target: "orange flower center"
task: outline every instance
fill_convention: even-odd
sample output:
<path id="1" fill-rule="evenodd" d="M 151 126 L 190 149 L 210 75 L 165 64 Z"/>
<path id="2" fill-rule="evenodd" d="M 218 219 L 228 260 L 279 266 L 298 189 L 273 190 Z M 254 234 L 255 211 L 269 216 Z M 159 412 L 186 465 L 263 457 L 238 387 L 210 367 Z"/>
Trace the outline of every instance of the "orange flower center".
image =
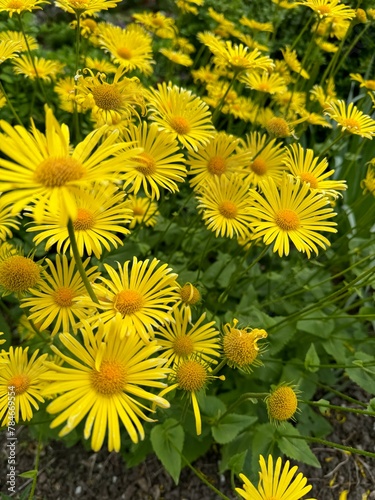
<path id="1" fill-rule="evenodd" d="M 244 68 L 248 66 L 249 64 L 246 58 L 239 56 L 234 56 L 230 59 L 230 63 L 233 68 L 238 69 Z"/>
<path id="2" fill-rule="evenodd" d="M 34 180 L 38 183 L 43 185 L 48 188 L 61 187 L 70 182 L 78 181 L 85 175 L 86 171 L 82 164 L 73 158 L 67 157 L 63 158 L 49 158 L 45 160 L 36 167 L 34 174 Z"/>
<path id="3" fill-rule="evenodd" d="M 95 223 L 95 219 L 93 213 L 90 211 L 84 208 L 78 208 L 78 211 L 77 216 L 73 223 L 74 229 L 78 231 L 86 231 L 92 229 Z"/>
<path id="4" fill-rule="evenodd" d="M 132 52 L 126 47 L 121 47 L 117 49 L 117 53 L 122 59 L 129 60 L 132 58 Z"/>
<path id="5" fill-rule="evenodd" d="M 123 316 L 130 314 L 134 314 L 142 308 L 143 304 L 143 297 L 138 291 L 134 290 L 123 290 L 116 295 L 114 305 L 115 309 L 119 311 Z"/>
<path id="6" fill-rule="evenodd" d="M 194 346 L 191 337 L 184 335 L 182 336 L 176 337 L 176 338 L 173 343 L 173 349 L 174 351 L 178 356 L 185 357 L 189 356 L 194 350 Z"/>
<path id="7" fill-rule="evenodd" d="M 24 2 L 21 0 L 10 0 L 7 7 L 9 9 L 22 9 L 24 6 Z"/>
<path id="8" fill-rule="evenodd" d="M 343 120 L 343 126 L 347 128 L 349 130 L 360 130 L 360 123 L 356 120 L 352 118 L 347 118 Z"/>
<path id="9" fill-rule="evenodd" d="M 122 363 L 121 363 L 116 360 L 104 360 L 102 363 L 99 371 L 93 370 L 91 374 L 91 382 L 92 386 L 96 392 L 102 395 L 109 396 L 120 393 L 124 390 L 127 380 L 127 373 Z"/>
<path id="10" fill-rule="evenodd" d="M 138 206 L 132 208 L 133 212 L 133 216 L 140 216 L 144 215 L 145 211 L 142 207 Z"/>
<path id="11" fill-rule="evenodd" d="M 258 157 L 250 164 L 250 168 L 256 175 L 261 176 L 265 175 L 268 169 L 267 164 L 265 160 L 259 157 Z"/>
<path id="12" fill-rule="evenodd" d="M 275 117 L 268 121 L 266 127 L 268 131 L 268 132 L 276 137 L 282 138 L 287 137 L 290 135 L 289 128 L 287 123 L 283 118 L 279 118 Z"/>
<path id="13" fill-rule="evenodd" d="M 287 231 L 297 230 L 300 226 L 300 220 L 296 212 L 292 210 L 288 209 L 282 209 L 277 212 L 275 218 L 275 222 L 282 230 Z"/>
<path id="14" fill-rule="evenodd" d="M 267 405 L 270 418 L 280 421 L 284 421 L 289 419 L 293 416 L 296 411 L 298 406 L 298 402 L 297 397 L 294 391 L 291 387 L 287 386 L 281 386 L 271 393 L 267 400 Z"/>
<path id="15" fill-rule="evenodd" d="M 238 210 L 236 204 L 229 200 L 225 200 L 219 204 L 218 209 L 221 215 L 226 218 L 229 219 L 233 219 L 237 216 Z"/>
<path id="16" fill-rule="evenodd" d="M 71 288 L 67 287 L 58 287 L 53 294 L 53 299 L 56 304 L 61 307 L 71 307 L 73 304 L 73 298 L 75 297 L 75 293 L 74 292 Z"/>
<path id="17" fill-rule="evenodd" d="M 176 371 L 176 376 L 177 382 L 180 388 L 186 391 L 198 391 L 203 388 L 206 382 L 207 378 L 207 372 L 205 368 L 202 364 L 195 360 L 188 360 L 179 365 Z"/>
<path id="18" fill-rule="evenodd" d="M 8 383 L 8 387 L 14 387 L 14 391 L 16 395 L 20 395 L 27 391 L 30 385 L 30 379 L 27 375 L 23 374 L 13 376 Z"/>
<path id="19" fill-rule="evenodd" d="M 300 176 L 301 180 L 310 184 L 310 187 L 314 189 L 318 188 L 318 182 L 315 176 L 309 172 L 304 172 L 300 174 Z"/>
<path id="20" fill-rule="evenodd" d="M 323 16 L 327 15 L 331 13 L 331 7 L 328 5 L 322 5 L 317 8 L 317 12 L 322 16 Z"/>
<path id="21" fill-rule="evenodd" d="M 93 32 L 97 27 L 97 23 L 93 20 L 91 19 L 87 19 L 82 21 L 82 26 L 83 26 L 87 28 L 91 31 Z"/>
<path id="22" fill-rule="evenodd" d="M 170 125 L 174 131 L 175 130 L 179 135 L 184 135 L 189 133 L 191 129 L 191 127 L 187 119 L 183 117 L 179 116 L 174 116 L 170 121 Z"/>
<path id="23" fill-rule="evenodd" d="M 39 267 L 32 259 L 17 255 L 15 255 L 6 259 L 0 263 L 0 284 L 6 291 L 20 293 L 36 285 L 40 277 L 40 272 Z"/>
<path id="24" fill-rule="evenodd" d="M 180 295 L 183 302 L 187 304 L 192 305 L 196 304 L 200 300 L 201 296 L 199 290 L 194 286 L 190 283 L 186 283 L 180 290 Z"/>
<path id="25" fill-rule="evenodd" d="M 261 82 L 258 87 L 257 90 L 264 92 L 269 92 L 271 89 L 271 87 L 269 83 L 267 82 Z"/>
<path id="26" fill-rule="evenodd" d="M 233 363 L 241 367 L 248 365 L 254 362 L 258 355 L 259 351 L 257 344 L 258 340 L 267 337 L 267 333 L 263 330 L 256 329 L 249 332 L 243 329 L 231 328 L 229 332 L 225 334 L 223 342 L 224 353 L 229 362 Z"/>
<path id="27" fill-rule="evenodd" d="M 215 156 L 211 158 L 210 158 L 207 164 L 207 168 L 209 173 L 213 175 L 222 175 L 227 169 L 227 167 L 225 159 L 220 156 Z"/>
<path id="28" fill-rule="evenodd" d="M 102 83 L 96 86 L 92 90 L 92 94 L 96 105 L 100 108 L 104 110 L 116 110 L 121 108 L 123 99 L 120 92 L 115 84 Z"/>
<path id="29" fill-rule="evenodd" d="M 153 157 L 147 153 L 146 152 L 142 152 L 134 159 L 137 163 L 136 170 L 146 176 L 153 175 L 156 171 L 156 163 Z"/>
<path id="30" fill-rule="evenodd" d="M 366 81 L 365 82 L 365 87 L 370 90 L 374 90 L 375 92 L 375 80 L 368 80 Z"/>

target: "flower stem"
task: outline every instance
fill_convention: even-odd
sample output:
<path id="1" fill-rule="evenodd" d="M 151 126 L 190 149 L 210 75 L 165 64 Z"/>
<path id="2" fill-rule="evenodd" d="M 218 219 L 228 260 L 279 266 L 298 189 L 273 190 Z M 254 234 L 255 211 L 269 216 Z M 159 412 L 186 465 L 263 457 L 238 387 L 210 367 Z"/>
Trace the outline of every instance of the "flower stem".
<path id="1" fill-rule="evenodd" d="M 229 84 L 223 96 L 219 102 L 212 116 L 212 123 L 215 125 L 216 122 L 220 112 L 224 104 L 225 100 L 237 77 L 238 73 L 238 71 L 234 73 L 233 78 Z"/>
<path id="2" fill-rule="evenodd" d="M 17 113 L 10 100 L 0 80 L 0 92 L 3 94 L 10 109 L 17 122 L 22 126 L 23 126 L 23 124 Z"/>
<path id="3" fill-rule="evenodd" d="M 375 416 L 375 412 L 370 411 L 368 410 L 364 410 L 335 405 L 327 404 L 323 402 L 322 403 L 310 401 L 302 400 L 299 402 L 304 403 L 311 406 L 328 408 L 329 409 L 339 410 L 340 411 L 353 413 L 366 415 Z"/>
<path id="4" fill-rule="evenodd" d="M 269 395 L 269 393 L 254 393 L 250 392 L 242 395 L 233 403 L 229 406 L 227 410 L 216 420 L 215 425 L 216 425 L 235 409 L 238 406 L 244 402 L 248 400 L 255 399 L 263 399 Z"/>
<path id="5" fill-rule="evenodd" d="M 28 499 L 29 500 L 33 500 L 37 482 L 39 465 L 41 449 L 42 449 L 42 443 L 41 438 L 40 436 L 39 440 L 36 453 L 34 469 L 34 475 L 30 492 Z"/>
<path id="6" fill-rule="evenodd" d="M 326 155 L 326 154 L 332 147 L 334 145 L 343 137 L 343 133 L 341 133 L 320 153 L 318 158 L 321 159 Z"/>
<path id="7" fill-rule="evenodd" d="M 75 235 L 73 223 L 71 219 L 69 219 L 67 227 L 68 232 L 75 262 L 77 268 L 79 272 L 83 282 L 90 297 L 95 303 L 99 304 L 99 302 L 85 272 L 80 254 L 79 253 Z"/>
<path id="8" fill-rule="evenodd" d="M 334 78 L 338 71 L 345 61 L 355 46 L 370 26 L 371 24 L 372 23 L 368 22 L 363 29 L 356 37 L 351 44 L 342 57 L 338 59 L 338 63 L 336 67 L 333 69 L 332 74 L 332 78 Z"/>

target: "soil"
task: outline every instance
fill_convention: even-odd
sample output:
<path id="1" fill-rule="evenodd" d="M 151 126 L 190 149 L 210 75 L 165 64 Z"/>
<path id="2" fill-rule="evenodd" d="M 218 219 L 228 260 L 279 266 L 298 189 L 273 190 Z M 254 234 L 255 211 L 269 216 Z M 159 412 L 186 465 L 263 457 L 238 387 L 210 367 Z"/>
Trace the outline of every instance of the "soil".
<path id="1" fill-rule="evenodd" d="M 182 471 L 179 484 L 177 487 L 155 456 L 150 456 L 139 466 L 128 469 L 120 455 L 103 450 L 98 453 L 89 452 L 79 445 L 66 449 L 61 442 L 52 442 L 41 451 L 38 480 L 34 499 L 39 500 L 68 500 L 73 499 L 92 500 L 96 499 L 153 500 L 216 500 L 220 498 L 187 467 Z M 364 456 L 350 454 L 318 445 L 311 447 L 321 463 L 322 469 L 312 468 L 299 464 L 300 470 L 307 476 L 314 489 L 307 496 L 322 500 L 375 500 L 375 460 Z M 329 418 L 334 429 L 328 440 L 373 452 L 375 451 L 375 442 L 374 419 L 368 416 L 349 413 L 331 413 Z M 217 452 L 212 450 L 193 465 L 218 489 L 232 500 L 237 498 L 231 486 L 229 473 L 218 475 L 218 463 L 220 458 Z M 28 428 L 19 426 L 18 433 L 17 473 L 33 469 L 37 444 L 33 439 L 27 442 Z M 32 480 L 16 477 L 17 493 L 11 494 L 12 498 L 20 498 Z M 2 432 L 0 444 L 0 463 L 6 463 L 5 432 Z M 5 475 L 5 467 L 1 467 L 0 490 L 6 494 Z M 352 388 L 353 398 L 370 400 L 361 390 Z M 345 401 L 335 398 L 331 403 L 345 406 Z M 347 491 L 347 496 L 341 492 Z"/>

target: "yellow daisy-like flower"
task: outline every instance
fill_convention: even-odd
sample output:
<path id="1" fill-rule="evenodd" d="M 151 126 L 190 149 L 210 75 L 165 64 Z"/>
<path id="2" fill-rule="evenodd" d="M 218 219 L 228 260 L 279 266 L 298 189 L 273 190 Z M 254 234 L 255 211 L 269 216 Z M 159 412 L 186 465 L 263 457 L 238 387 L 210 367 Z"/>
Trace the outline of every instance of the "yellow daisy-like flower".
<path id="1" fill-rule="evenodd" d="M 298 406 L 298 395 L 300 392 L 296 388 L 284 383 L 283 383 L 270 391 L 265 400 L 270 421 L 277 425 L 290 419 L 294 420 L 294 416 L 297 411 L 299 411 Z"/>
<path id="2" fill-rule="evenodd" d="M 19 54 L 18 54 L 21 50 L 21 45 L 19 42 L 11 40 L 1 40 L 0 38 L 0 64 L 9 59 L 13 59 L 19 56 Z"/>
<path id="3" fill-rule="evenodd" d="M 175 0 L 175 3 L 178 8 L 184 13 L 190 13 L 196 15 L 198 15 L 198 10 L 196 6 L 201 6 L 204 4 L 204 0 Z"/>
<path id="4" fill-rule="evenodd" d="M 185 308 L 181 310 L 175 307 L 173 315 L 174 321 L 164 327 L 160 327 L 156 333 L 157 340 L 163 351 L 160 356 L 167 358 L 166 366 L 177 365 L 183 360 L 198 357 L 203 360 L 210 363 L 218 363 L 214 358 L 220 356 L 220 348 L 219 333 L 214 327 L 215 321 L 204 324 L 202 324 L 206 316 L 205 312 L 194 324 L 190 324 L 191 316 L 190 311 Z"/>
<path id="5" fill-rule="evenodd" d="M 368 139 L 372 139 L 375 134 L 375 120 L 358 109 L 352 101 L 348 106 L 343 100 L 339 100 L 337 103 L 331 102 L 324 112 L 327 115 L 341 127 L 343 131 L 346 131 L 351 134 L 359 135 Z"/>
<path id="6" fill-rule="evenodd" d="M 371 163 L 370 164 L 367 171 L 366 176 L 361 182 L 361 186 L 363 189 L 363 194 L 371 193 L 374 197 L 375 195 L 375 165 Z"/>
<path id="7" fill-rule="evenodd" d="M 336 215 L 329 205 L 329 199 L 311 190 L 309 184 L 299 180 L 295 181 L 285 173 L 279 191 L 275 182 L 272 178 L 262 181 L 260 185 L 263 195 L 251 189 L 251 205 L 250 212 L 252 219 L 251 226 L 254 232 L 254 238 L 262 237 L 265 244 L 268 245 L 275 241 L 273 251 L 278 252 L 279 256 L 288 255 L 290 247 L 289 239 L 291 240 L 299 252 L 305 252 L 309 259 L 313 250 L 318 255 L 318 249 L 317 245 L 324 249 L 331 244 L 329 240 L 320 233 L 321 231 L 336 232 L 335 223 L 328 220 Z"/>
<path id="8" fill-rule="evenodd" d="M 297 4 L 306 6 L 310 8 L 322 19 L 341 19 L 350 20 L 356 17 L 356 11 L 348 6 L 344 4 L 339 0 L 300 0 Z"/>
<path id="9" fill-rule="evenodd" d="M 290 468 L 290 461 L 286 462 L 282 469 L 282 461 L 279 456 L 274 467 L 272 455 L 268 455 L 268 464 L 261 454 L 259 461 L 261 470 L 259 474 L 259 484 L 256 488 L 249 479 L 243 474 L 238 475 L 244 483 L 242 488 L 235 489 L 240 496 L 246 500 L 282 500 L 301 500 L 312 488 L 311 484 L 306 486 L 307 480 L 301 472 L 293 479 L 298 469 L 297 466 Z M 306 500 L 316 500 L 313 497 Z"/>
<path id="10" fill-rule="evenodd" d="M 85 61 L 86 65 L 87 68 L 103 73 L 109 74 L 110 73 L 116 73 L 117 69 L 117 67 L 113 64 L 107 60 L 103 59 L 88 57 L 87 57 Z"/>
<path id="11" fill-rule="evenodd" d="M 39 410 L 39 403 L 43 403 L 44 399 L 41 394 L 45 384 L 41 377 L 46 372 L 45 361 L 48 355 L 44 354 L 38 357 L 39 350 L 36 350 L 28 360 L 28 353 L 29 347 L 24 348 L 20 347 L 15 348 L 11 346 L 7 355 L 8 363 L 2 363 L 0 377 L 0 426 L 6 426 L 11 425 L 20 421 L 30 421 L 33 416 L 33 409 Z"/>
<path id="12" fill-rule="evenodd" d="M 2 197 L 0 195 L 0 242 L 4 241 L 8 238 L 12 238 L 12 232 L 10 228 L 17 229 L 20 223 L 11 213 L 11 207 L 8 205 L 3 203 Z"/>
<path id="13" fill-rule="evenodd" d="M 147 196 L 153 199 L 160 199 L 160 187 L 172 192 L 178 191 L 178 187 L 177 182 L 183 182 L 186 175 L 185 159 L 181 153 L 177 153 L 179 149 L 178 141 L 168 132 L 163 130 L 159 131 L 158 125 L 154 123 L 149 125 L 145 121 L 138 126 L 130 124 L 128 128 L 124 133 L 124 139 L 130 142 L 134 142 L 136 146 L 142 148 L 142 152 L 133 158 L 133 164 L 125 164 L 123 167 L 124 174 L 121 176 L 124 181 L 124 189 L 137 194 L 142 187 Z"/>
<path id="14" fill-rule="evenodd" d="M 42 8 L 39 5 L 44 3 L 49 4 L 50 2 L 43 0 L 0 0 L 0 12 L 8 12 L 11 18 L 14 13 L 21 14 L 27 11 L 31 12 L 31 11 Z"/>
<path id="15" fill-rule="evenodd" d="M 156 224 L 159 213 L 157 203 L 151 200 L 150 198 L 140 197 L 134 195 L 130 195 L 127 197 L 128 205 L 129 209 L 132 210 L 133 218 L 129 226 L 130 229 L 135 227 L 138 224 L 143 224 L 152 227 Z"/>
<path id="16" fill-rule="evenodd" d="M 184 53 L 186 54 L 190 54 L 194 53 L 196 49 L 195 49 L 194 45 L 190 43 L 189 39 L 184 37 L 176 37 L 172 42 L 174 47 L 176 47 Z"/>
<path id="17" fill-rule="evenodd" d="M 23 256 L 16 250 L 8 246 L 3 244 L 0 260 L 0 290 L 3 296 L 7 295 L 11 293 L 15 293 L 20 296 L 30 289 L 39 285 L 41 278 L 41 273 L 42 269 L 40 265 L 33 260 L 32 258 Z"/>
<path id="18" fill-rule="evenodd" d="M 45 396 L 59 394 L 47 408 L 48 412 L 52 414 L 60 413 L 51 424 L 52 429 L 66 422 L 59 435 L 64 436 L 71 432 L 85 417 L 84 436 L 86 440 L 91 436 L 91 446 L 94 451 L 99 451 L 108 433 L 108 451 L 121 451 L 120 421 L 134 443 L 144 439 L 145 435 L 141 421 L 154 422 L 144 411 L 152 411 L 144 404 L 145 400 L 164 408 L 168 408 L 169 404 L 165 399 L 151 392 L 150 388 L 162 389 L 166 386 L 160 380 L 165 378 L 169 371 L 162 366 L 166 360 L 153 356 L 160 349 L 155 341 L 144 345 L 137 335 L 130 335 L 121 339 L 115 321 L 104 325 L 100 324 L 96 334 L 87 324 L 82 331 L 84 346 L 68 333 L 59 336 L 60 340 L 70 354 L 64 354 L 53 345 L 52 350 L 71 367 L 62 367 L 49 362 L 50 371 L 45 375 L 49 383 L 44 392 Z"/>
<path id="19" fill-rule="evenodd" d="M 57 80 L 54 86 L 54 91 L 58 94 L 59 98 L 59 107 L 65 111 L 73 114 L 76 108 L 78 112 L 82 112 L 82 107 L 75 102 L 75 90 L 76 86 L 73 77 L 68 76 Z"/>
<path id="20" fill-rule="evenodd" d="M 169 49 L 165 48 L 162 48 L 158 51 L 161 53 L 168 59 L 172 62 L 176 64 L 182 65 L 188 67 L 193 65 L 193 60 L 190 58 L 191 57 L 183 52 Z"/>
<path id="21" fill-rule="evenodd" d="M 200 82 L 206 85 L 210 83 L 215 83 L 219 80 L 220 76 L 220 75 L 211 68 L 211 65 L 207 65 L 203 67 L 201 67 L 196 70 L 192 70 L 191 73 L 193 77 L 195 83 Z"/>
<path id="22" fill-rule="evenodd" d="M 305 79 L 309 79 L 309 75 L 305 69 L 303 69 L 301 64 L 298 60 L 297 54 L 296 51 L 287 46 L 285 49 L 281 49 L 284 59 L 287 64 L 292 71 L 297 73 L 303 77 Z"/>
<path id="23" fill-rule="evenodd" d="M 192 322 L 191 306 L 195 306 L 201 302 L 201 294 L 197 287 L 192 284 L 192 283 L 188 282 L 179 288 L 180 300 L 176 303 L 175 307 L 180 307 L 182 313 L 186 311 L 189 317 L 189 322 Z"/>
<path id="24" fill-rule="evenodd" d="M 289 112 L 289 114 L 293 116 L 291 111 L 298 112 L 301 108 L 305 107 L 306 101 L 306 96 L 305 92 L 300 92 L 296 91 L 294 92 L 286 90 L 282 93 L 277 93 L 272 96 L 272 101 L 276 103 L 279 108 L 281 113 L 285 115 Z"/>
<path id="25" fill-rule="evenodd" d="M 266 134 L 261 134 L 258 132 L 252 132 L 246 136 L 245 150 L 251 156 L 246 168 L 247 179 L 249 183 L 257 186 L 259 182 L 271 176 L 277 184 L 280 182 L 284 168 L 283 163 L 285 156 L 285 150 L 282 143 L 277 143 L 275 138 L 268 142 L 267 141 L 268 138 Z"/>
<path id="26" fill-rule="evenodd" d="M 127 260 L 122 267 L 118 262 L 118 273 L 110 265 L 104 264 L 105 268 L 109 275 L 109 279 L 101 277 L 102 285 L 95 283 L 94 288 L 100 302 L 99 308 L 103 311 L 91 321 L 102 321 L 106 323 L 116 317 L 120 324 L 121 337 L 137 334 L 147 343 L 152 335 L 154 328 L 172 320 L 172 306 L 178 299 L 178 295 L 176 279 L 177 275 L 173 273 L 166 263 L 158 267 L 160 261 L 156 259 L 139 261 L 134 257 L 132 262 Z"/>
<path id="27" fill-rule="evenodd" d="M 77 216 L 77 207 L 73 194 L 79 186 L 89 186 L 93 181 L 105 179 L 109 181 L 118 179 L 118 173 L 124 161 L 130 159 L 127 150 L 128 144 L 123 142 L 115 142 L 119 133 L 112 133 L 102 143 L 98 145 L 106 131 L 106 126 L 92 132 L 72 150 L 69 138 L 69 130 L 67 126 L 58 123 L 51 110 L 46 108 L 46 135 L 41 134 L 32 121 L 31 133 L 21 126 L 11 127 L 6 121 L 0 121 L 0 126 L 4 131 L 0 143 L 0 149 L 10 160 L 0 159 L 0 178 L 5 180 L 0 182 L 0 191 L 4 191 L 3 198 L 4 203 L 13 204 L 12 213 L 15 214 L 31 203 L 36 204 L 33 214 L 37 222 L 42 222 L 47 206 L 52 213 L 56 213 L 59 209 L 66 223 L 69 217 L 73 219 Z"/>
<path id="28" fill-rule="evenodd" d="M 38 290 L 34 289 L 30 290 L 31 296 L 22 300 L 21 307 L 25 307 L 30 308 L 30 312 L 27 316 L 29 320 L 32 320 L 38 324 L 40 330 L 47 330 L 53 323 L 54 326 L 51 332 L 52 336 L 59 332 L 69 332 L 71 328 L 76 331 L 77 320 L 83 320 L 90 314 L 90 310 L 79 303 L 79 297 L 87 294 L 79 273 L 75 271 L 75 263 L 73 259 L 69 264 L 66 255 L 56 255 L 56 261 L 55 265 L 50 259 L 45 259 L 49 267 L 49 272 L 45 271 L 43 275 L 43 280 L 40 284 Z M 93 267 L 84 271 L 91 283 L 101 274 L 95 272 L 98 267 Z M 84 269 L 89 264 L 89 258 L 83 264 Z"/>
<path id="29" fill-rule="evenodd" d="M 244 26 L 248 27 L 253 30 L 258 31 L 266 32 L 270 32 L 272 33 L 274 31 L 273 24 L 270 22 L 265 23 L 259 22 L 253 19 L 250 19 L 244 16 L 242 16 L 241 20 L 240 18 L 240 23 Z"/>
<path id="30" fill-rule="evenodd" d="M 315 42 L 319 48 L 321 48 L 323 51 L 331 53 L 334 53 L 338 51 L 338 46 L 325 40 L 321 38 L 316 38 Z"/>
<path id="31" fill-rule="evenodd" d="M 224 132 L 219 132 L 205 147 L 201 147 L 197 152 L 189 152 L 188 161 L 190 168 L 189 174 L 194 177 L 189 181 L 192 187 L 201 186 L 209 179 L 219 176 L 224 175 L 228 177 L 234 173 L 244 176 L 245 172 L 244 169 L 246 165 L 250 160 L 250 154 L 245 151 L 241 151 L 237 148 L 241 140 Z"/>
<path id="32" fill-rule="evenodd" d="M 115 125 L 123 119 L 128 119 L 135 115 L 139 116 L 138 109 L 139 107 L 143 113 L 145 109 L 144 102 L 144 90 L 136 77 L 130 78 L 123 77 L 125 71 L 124 67 L 119 67 L 116 72 L 111 83 L 106 82 L 106 74 L 97 72 L 95 76 L 90 69 L 83 70 L 91 76 L 82 77 L 78 80 L 78 84 L 76 88 L 76 101 L 84 108 L 91 109 L 94 117 L 102 120 L 109 125 Z"/>
<path id="33" fill-rule="evenodd" d="M 80 33 L 82 37 L 87 38 L 95 45 L 97 45 L 97 41 L 98 29 L 99 25 L 94 19 L 90 18 L 80 18 Z M 70 23 L 70 27 L 73 29 L 77 29 L 77 21 L 75 20 Z"/>
<path id="34" fill-rule="evenodd" d="M 9 41 L 18 42 L 20 46 L 20 52 L 25 52 L 28 50 L 26 45 L 25 38 L 22 32 L 13 31 L 4 31 L 0 33 L 0 41 Z M 38 44 L 36 40 L 33 36 L 26 35 L 27 40 L 30 50 L 35 50 L 39 48 Z"/>
<path id="35" fill-rule="evenodd" d="M 159 128 L 166 130 L 171 133 L 173 137 L 177 138 L 189 151 L 193 150 L 197 151 L 199 146 L 206 144 L 214 136 L 215 130 L 211 120 L 211 114 L 208 107 L 201 99 L 185 89 L 169 85 L 164 82 L 158 85 L 158 89 L 152 89 L 148 96 L 149 104 L 152 114 L 150 118 L 158 124 Z"/>
<path id="36" fill-rule="evenodd" d="M 1 90 L 0 93 L 0 109 L 6 105 L 7 101 L 3 93 L 2 92 Z"/>
<path id="37" fill-rule="evenodd" d="M 247 34 L 240 33 L 236 34 L 236 36 L 242 43 L 251 49 L 257 49 L 263 52 L 265 51 L 267 52 L 270 50 L 268 46 L 257 41 L 249 35 Z"/>
<path id="38" fill-rule="evenodd" d="M 261 73 L 254 72 L 248 73 L 240 77 L 240 81 L 245 84 L 250 88 L 257 91 L 265 93 L 273 94 L 278 93 L 282 93 L 286 92 L 287 88 L 286 83 L 282 76 L 275 72 L 271 73 L 265 71 Z"/>
<path id="39" fill-rule="evenodd" d="M 110 53 L 111 57 L 115 64 L 120 65 L 126 72 L 131 71 L 138 70 L 147 75 L 152 74 L 152 41 L 151 37 L 143 28 L 138 25 L 129 25 L 126 29 L 106 23 L 100 30 L 100 40 L 101 48 Z"/>
<path id="40" fill-rule="evenodd" d="M 92 16 L 98 12 L 111 8 L 115 8 L 120 1 L 121 0 L 56 0 L 56 5 L 65 11 L 71 13 L 78 15 Z"/>
<path id="41" fill-rule="evenodd" d="M 233 175 L 229 178 L 223 175 L 209 180 L 199 189 L 197 197 L 199 202 L 198 209 L 202 213 L 202 217 L 209 230 L 214 231 L 216 237 L 226 237 L 233 238 L 235 235 L 244 238 L 248 236 L 251 219 L 248 187 L 241 177 Z"/>
<path id="42" fill-rule="evenodd" d="M 49 60 L 42 58 L 34 57 L 32 62 L 29 56 L 22 56 L 13 62 L 13 71 L 17 74 L 23 75 L 28 78 L 35 80 L 36 78 L 40 78 L 46 82 L 51 82 L 51 80 L 56 78 L 57 74 L 61 73 L 66 65 L 55 60 Z"/>
<path id="43" fill-rule="evenodd" d="M 132 212 L 124 198 L 124 193 L 115 186 L 94 184 L 92 188 L 76 190 L 73 194 L 73 198 L 78 212 L 72 219 L 78 249 L 80 256 L 94 254 L 96 258 L 100 259 L 104 247 L 107 251 L 111 251 L 111 245 L 116 248 L 124 243 L 116 233 L 126 235 L 131 232 L 123 225 L 129 223 L 132 218 Z M 59 210 L 53 212 L 46 210 L 42 225 L 34 224 L 26 230 L 39 233 L 33 238 L 36 246 L 46 239 L 45 251 L 49 250 L 53 245 L 57 243 L 57 252 L 65 254 L 69 248 L 72 255 L 72 249 L 67 227 L 64 223 L 64 214 Z"/>
<path id="44" fill-rule="evenodd" d="M 246 373 L 252 373 L 252 366 L 261 366 L 262 364 L 258 357 L 264 350 L 263 346 L 258 346 L 258 341 L 267 337 L 268 335 L 264 329 L 252 329 L 248 327 L 239 329 L 237 327 L 238 323 L 238 319 L 233 319 L 233 324 L 228 323 L 223 327 L 224 333 L 222 341 L 224 354 L 226 358 L 228 366 L 233 368 L 237 368 Z"/>
<path id="45" fill-rule="evenodd" d="M 351 73 L 350 76 L 351 79 L 360 83 L 360 86 L 361 88 L 365 88 L 371 91 L 375 91 L 375 80 L 365 80 L 360 74 L 356 73 Z"/>
<path id="46" fill-rule="evenodd" d="M 249 51 L 249 48 L 241 44 L 235 44 L 233 45 L 231 41 L 227 41 L 216 49 L 216 48 L 209 47 L 215 56 L 214 61 L 216 66 L 228 68 L 236 73 L 240 73 L 244 71 L 265 70 L 271 69 L 273 66 L 273 60 L 268 56 L 263 56 L 260 50 L 256 49 Z"/>
<path id="47" fill-rule="evenodd" d="M 322 159 L 319 163 L 319 157 L 314 157 L 314 151 L 310 149 L 304 150 L 300 144 L 291 144 L 287 150 L 287 154 L 284 161 L 284 164 L 295 177 L 306 183 L 308 183 L 312 191 L 336 198 L 339 196 L 338 191 L 347 190 L 346 180 L 327 180 L 334 172 L 334 170 L 327 171 L 328 166 L 328 162 L 326 158 Z"/>
<path id="48" fill-rule="evenodd" d="M 171 17 L 167 17 L 161 12 L 143 12 L 141 13 L 136 13 L 132 16 L 136 22 L 140 23 L 148 30 L 154 33 L 158 36 L 162 38 L 171 39 L 175 38 L 178 30 L 175 24 L 175 20 Z"/>

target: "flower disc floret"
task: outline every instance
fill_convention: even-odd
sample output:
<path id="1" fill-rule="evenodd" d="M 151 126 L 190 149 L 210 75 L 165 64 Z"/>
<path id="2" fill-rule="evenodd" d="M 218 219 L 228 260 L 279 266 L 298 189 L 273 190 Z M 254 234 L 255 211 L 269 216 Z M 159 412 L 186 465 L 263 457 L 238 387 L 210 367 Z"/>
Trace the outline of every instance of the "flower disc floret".
<path id="1" fill-rule="evenodd" d="M 267 408 L 270 420 L 274 422 L 282 422 L 287 420 L 292 419 L 298 408 L 298 399 L 296 394 L 292 387 L 286 385 L 282 385 L 272 391 L 266 399 Z"/>
<path id="2" fill-rule="evenodd" d="M 40 269 L 38 264 L 37 264 L 30 258 L 19 255 L 13 255 L 0 262 L 0 286 L 8 293 L 21 293 L 31 288 L 36 286 L 40 278 Z"/>
<path id="3" fill-rule="evenodd" d="M 195 392 L 203 389 L 206 384 L 207 380 L 207 370 L 203 364 L 196 360 L 188 360 L 183 362 L 176 368 L 176 380 L 180 389 L 191 392 Z"/>

